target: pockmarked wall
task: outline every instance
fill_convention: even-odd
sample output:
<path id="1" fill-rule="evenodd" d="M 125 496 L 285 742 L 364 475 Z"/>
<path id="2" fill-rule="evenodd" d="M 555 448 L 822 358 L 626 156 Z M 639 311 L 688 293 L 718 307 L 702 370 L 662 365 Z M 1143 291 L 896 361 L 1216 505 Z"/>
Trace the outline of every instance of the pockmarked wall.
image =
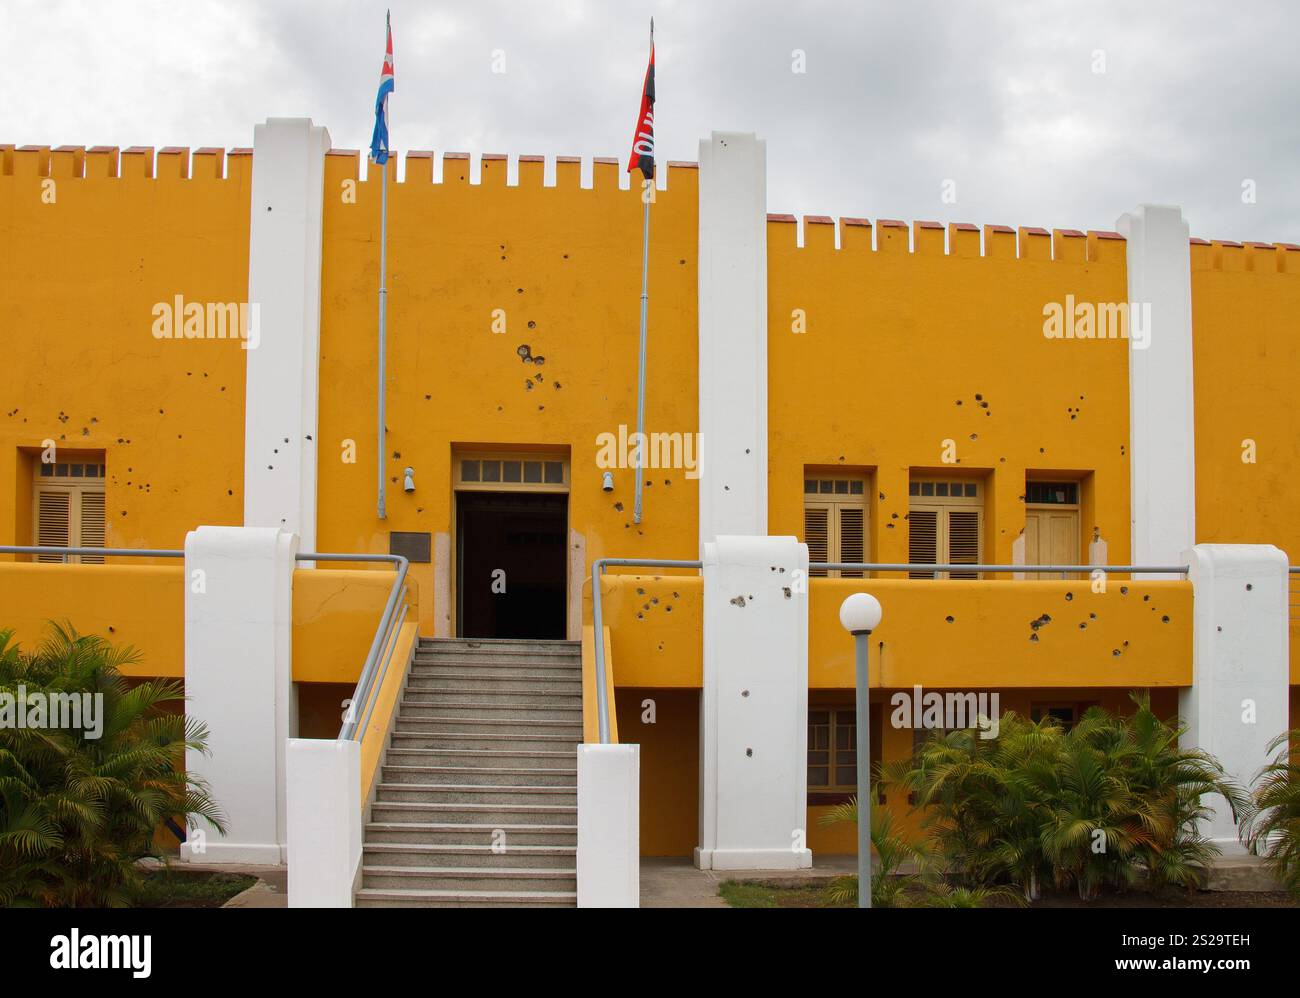
<path id="1" fill-rule="evenodd" d="M 878 220 L 874 228 L 863 219 L 839 219 L 840 247 L 835 244 L 836 226 L 828 217 L 804 218 L 804 246 L 797 246 L 794 216 L 768 216 L 770 421 L 769 532 L 803 536 L 803 474 L 806 466 L 866 473 L 870 479 L 868 561 L 907 562 L 910 473 L 928 471 L 980 477 L 985 483 L 983 559 L 1010 564 L 1013 544 L 1023 531 L 1025 480 L 1030 473 L 1081 479 L 1083 557 L 1095 526 L 1108 543 L 1111 564 L 1127 563 L 1129 549 L 1128 340 L 1047 338 L 1044 307 L 1126 302 L 1125 242 L 1115 234 L 986 226 L 982 235 L 974 226 L 915 224 Z"/>
<path id="2" fill-rule="evenodd" d="M 1196 531 L 1199 543 L 1272 543 L 1289 553 L 1291 564 L 1300 564 L 1300 496 L 1295 487 L 1295 470 L 1300 464 L 1300 419 L 1294 391 L 1294 372 L 1300 369 L 1300 338 L 1296 334 L 1296 317 L 1300 312 L 1300 245 L 1194 241 L 1191 247 L 1195 401 Z M 1300 685 L 1300 629 L 1292 626 L 1291 683 Z"/>
<path id="3" fill-rule="evenodd" d="M 517 185 L 507 184 L 505 157 L 483 156 L 481 180 L 473 182 L 469 157 L 445 153 L 440 182 L 432 182 L 434 156 L 408 153 L 404 179 L 397 180 L 396 158 L 389 165 L 387 426 L 388 517 L 376 519 L 376 328 L 381 174 L 374 168 L 360 181 L 357 152 L 328 155 L 325 176 L 318 538 L 322 550 L 387 551 L 389 531 L 422 531 L 454 541 L 453 454 L 457 448 L 554 448 L 570 457 L 572 481 L 569 504 L 570 544 L 584 545 L 587 560 L 603 556 L 696 558 L 698 483 L 682 468 L 646 469 L 644 522 L 632 524 L 634 480 L 631 468 L 614 468 L 615 492 L 604 493 L 597 459 L 599 435 L 635 431 L 641 268 L 642 203 L 639 189 L 619 189 L 620 164 L 596 160 L 592 188 L 582 188 L 577 160 L 558 161 L 555 186 L 544 185 L 541 159 L 522 158 Z M 646 432 L 693 434 L 698 430 L 696 309 L 697 169 L 670 165 L 651 211 Z M 447 599 L 422 599 L 422 631 L 432 634 L 434 615 L 450 613 Z M 434 565 L 411 566 L 426 596 L 434 596 Z M 414 468 L 415 493 L 402 492 L 403 468 Z"/>
<path id="4" fill-rule="evenodd" d="M 0 366 L 0 544 L 32 543 L 32 474 L 51 441 L 59 459 L 87 459 L 102 453 L 106 467 L 106 546 L 181 548 L 185 533 L 200 524 L 236 525 L 242 522 L 245 356 L 240 339 L 183 335 L 186 305 L 203 305 L 203 324 L 190 333 L 207 333 L 208 305 L 246 304 L 251 157 L 245 150 L 189 149 L 113 148 L 0 148 L 0 301 L 4 301 L 4 364 Z M 174 314 L 180 304 L 180 317 L 169 340 L 154 335 L 161 305 Z"/>

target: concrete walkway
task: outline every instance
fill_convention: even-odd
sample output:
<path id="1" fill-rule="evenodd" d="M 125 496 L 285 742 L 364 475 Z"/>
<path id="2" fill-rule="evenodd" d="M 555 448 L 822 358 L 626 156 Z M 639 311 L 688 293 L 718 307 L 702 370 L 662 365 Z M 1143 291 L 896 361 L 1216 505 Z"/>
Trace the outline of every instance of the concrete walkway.
<path id="1" fill-rule="evenodd" d="M 728 908 L 718 893 L 720 885 L 727 881 L 759 881 L 787 886 L 806 884 L 825 884 L 837 877 L 856 872 L 856 857 L 852 855 L 814 856 L 814 867 L 805 870 L 783 871 L 724 871 L 702 870 L 695 868 L 690 858 L 657 858 L 643 857 L 641 863 L 641 908 Z"/>

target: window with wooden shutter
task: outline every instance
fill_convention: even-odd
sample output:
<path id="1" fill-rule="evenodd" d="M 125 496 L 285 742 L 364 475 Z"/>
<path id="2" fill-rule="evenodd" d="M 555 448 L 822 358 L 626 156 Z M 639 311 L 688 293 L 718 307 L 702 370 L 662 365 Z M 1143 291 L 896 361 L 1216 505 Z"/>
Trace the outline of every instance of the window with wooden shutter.
<path id="1" fill-rule="evenodd" d="M 916 564 L 979 564 L 982 546 L 983 487 L 979 481 L 925 478 L 912 480 L 909 489 L 909 562 Z M 936 573 L 923 571 L 909 572 L 910 578 L 934 578 L 977 579 L 979 573 L 957 571 Z"/>
<path id="2" fill-rule="evenodd" d="M 65 461 L 40 465 L 33 486 L 33 535 L 37 546 L 68 547 L 104 547 L 106 533 L 104 467 L 103 462 Z M 65 556 L 55 554 L 37 555 L 37 561 L 57 563 L 62 562 L 103 563 L 102 555 Z"/>
<path id="3" fill-rule="evenodd" d="M 810 792 L 832 792 L 855 793 L 857 789 L 856 726 L 856 711 L 852 708 L 811 707 L 808 716 L 808 744 L 807 787 Z"/>
<path id="4" fill-rule="evenodd" d="M 1073 482 L 1028 481 L 1026 485 L 1026 516 L 1024 560 L 1026 565 L 1047 565 L 1080 564 L 1080 535 L 1079 483 Z M 1068 573 L 1027 573 L 1026 578 L 1066 578 Z"/>
<path id="5" fill-rule="evenodd" d="M 867 524 L 866 485 L 865 478 L 815 475 L 809 472 L 804 481 L 804 541 L 809 549 L 809 560 L 813 563 L 861 563 L 867 560 L 866 528 Z M 862 577 L 863 571 L 811 569 L 810 575 L 818 577 Z"/>

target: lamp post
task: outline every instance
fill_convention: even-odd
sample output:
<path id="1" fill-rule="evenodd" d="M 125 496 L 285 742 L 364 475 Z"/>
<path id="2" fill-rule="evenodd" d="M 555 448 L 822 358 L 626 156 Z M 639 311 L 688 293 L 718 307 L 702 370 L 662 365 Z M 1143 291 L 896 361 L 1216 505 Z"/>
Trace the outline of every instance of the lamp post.
<path id="1" fill-rule="evenodd" d="M 872 631 L 879 626 L 883 610 L 875 597 L 866 593 L 855 593 L 844 599 L 839 612 L 841 625 L 855 638 L 856 652 L 856 757 L 858 817 L 857 825 L 858 845 L 858 908 L 870 908 L 872 868 L 871 853 L 871 810 L 869 684 L 869 638 Z"/>

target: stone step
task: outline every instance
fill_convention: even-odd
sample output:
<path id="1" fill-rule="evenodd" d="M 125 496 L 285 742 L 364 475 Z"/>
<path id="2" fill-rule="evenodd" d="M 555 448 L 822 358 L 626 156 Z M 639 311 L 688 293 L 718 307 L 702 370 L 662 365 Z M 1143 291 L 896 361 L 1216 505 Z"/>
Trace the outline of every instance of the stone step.
<path id="1" fill-rule="evenodd" d="M 431 783 L 488 786 L 535 786 L 576 787 L 577 768 L 490 768 L 413 765 L 384 765 L 382 769 L 382 781 L 388 783 Z"/>
<path id="2" fill-rule="evenodd" d="M 407 678 L 407 690 L 444 690 L 496 692 L 506 690 L 576 695 L 582 695 L 582 682 L 580 676 L 566 678 L 548 675 L 539 676 L 485 675 L 469 671 L 458 671 L 426 675 L 412 674 Z"/>
<path id="3" fill-rule="evenodd" d="M 511 846 L 507 839 L 502 850 L 497 851 L 490 845 L 383 843 L 366 843 L 363 852 L 363 866 L 478 869 L 486 873 L 503 869 L 574 870 L 576 863 L 576 845 L 526 845 L 519 843 Z"/>
<path id="4" fill-rule="evenodd" d="M 414 730 L 404 731 L 399 728 L 391 735 L 391 745 L 396 748 L 413 748 L 443 750 L 477 750 L 488 749 L 517 752 L 559 750 L 574 752 L 581 739 L 568 734 L 549 734 L 499 732 L 489 734 L 478 732 L 465 733 L 442 730 L 430 730 L 426 725 L 418 725 Z"/>
<path id="5" fill-rule="evenodd" d="M 551 824 L 469 823 L 448 821 L 435 823 L 407 822 L 372 822 L 366 825 L 364 835 L 366 846 L 382 843 L 464 845 L 491 845 L 495 842 L 503 842 L 507 849 L 523 845 L 576 846 L 576 825 Z"/>
<path id="6" fill-rule="evenodd" d="M 421 678 L 440 678 L 455 675 L 470 675 L 480 678 L 517 680 L 523 678 L 581 682 L 581 666 L 550 667 L 530 661 L 514 665 L 485 662 L 417 662 L 411 665 L 410 676 Z"/>
<path id="7" fill-rule="evenodd" d="M 569 656 L 581 654 L 581 643 L 577 641 L 520 640 L 512 639 L 434 639 L 422 638 L 417 648 L 420 654 L 465 654 L 542 655 Z"/>
<path id="8" fill-rule="evenodd" d="M 518 805 L 523 804 L 551 804 L 576 805 L 577 792 L 575 787 L 525 786 L 506 787 L 463 784 L 433 783 L 398 783 L 382 782 L 378 785 L 376 800 L 386 803 L 405 802 Z"/>
<path id="9" fill-rule="evenodd" d="M 576 907 L 576 891 L 497 891 L 389 889 L 362 889 L 356 894 L 355 905 L 360 908 L 381 907 L 416 908 L 443 907 L 493 908 L 506 907 Z"/>
<path id="10" fill-rule="evenodd" d="M 526 869 L 512 869 L 490 870 L 481 868 L 459 869 L 455 868 L 385 867 L 362 866 L 362 887 L 381 890 L 392 889 L 446 890 L 469 889 L 498 889 L 504 891 L 576 891 L 576 870 Z"/>
<path id="11" fill-rule="evenodd" d="M 404 734 L 422 733 L 435 734 L 505 734 L 531 738 L 548 735 L 569 737 L 575 744 L 581 740 L 583 727 L 579 721 L 469 716 L 449 716 L 445 713 L 425 714 L 410 718 L 403 709 L 396 718 L 394 731 Z"/>
<path id="12" fill-rule="evenodd" d="M 481 750 L 447 750 L 392 747 L 386 753 L 386 763 L 397 766 L 437 766 L 483 768 L 504 767 L 510 769 L 566 769 L 575 765 L 576 751 L 538 751 L 524 752 Z"/>
<path id="13" fill-rule="evenodd" d="M 480 703 L 486 706 L 517 703 L 529 706 L 573 706 L 581 708 L 582 697 L 580 684 L 576 684 L 572 691 L 542 688 L 506 687 L 470 689 L 432 686 L 408 687 L 403 698 L 403 703 L 444 703 L 450 706 Z"/>
<path id="14" fill-rule="evenodd" d="M 563 825 L 576 827 L 576 804 L 491 804 L 437 803 L 402 801 L 386 802 L 377 800 L 371 807 L 370 820 L 374 823 L 411 823 L 428 822 L 434 824 L 454 822 L 464 822 L 502 827 L 513 825 L 535 824 L 541 826 Z"/>
<path id="15" fill-rule="evenodd" d="M 505 719 L 531 723 L 535 721 L 562 721 L 581 724 L 582 706 L 576 705 L 530 704 L 526 702 L 485 702 L 481 700 L 465 703 L 441 701 L 434 702 L 412 701 L 409 696 L 403 698 L 400 708 L 400 716 L 403 720 L 480 718 L 485 719 Z"/>

